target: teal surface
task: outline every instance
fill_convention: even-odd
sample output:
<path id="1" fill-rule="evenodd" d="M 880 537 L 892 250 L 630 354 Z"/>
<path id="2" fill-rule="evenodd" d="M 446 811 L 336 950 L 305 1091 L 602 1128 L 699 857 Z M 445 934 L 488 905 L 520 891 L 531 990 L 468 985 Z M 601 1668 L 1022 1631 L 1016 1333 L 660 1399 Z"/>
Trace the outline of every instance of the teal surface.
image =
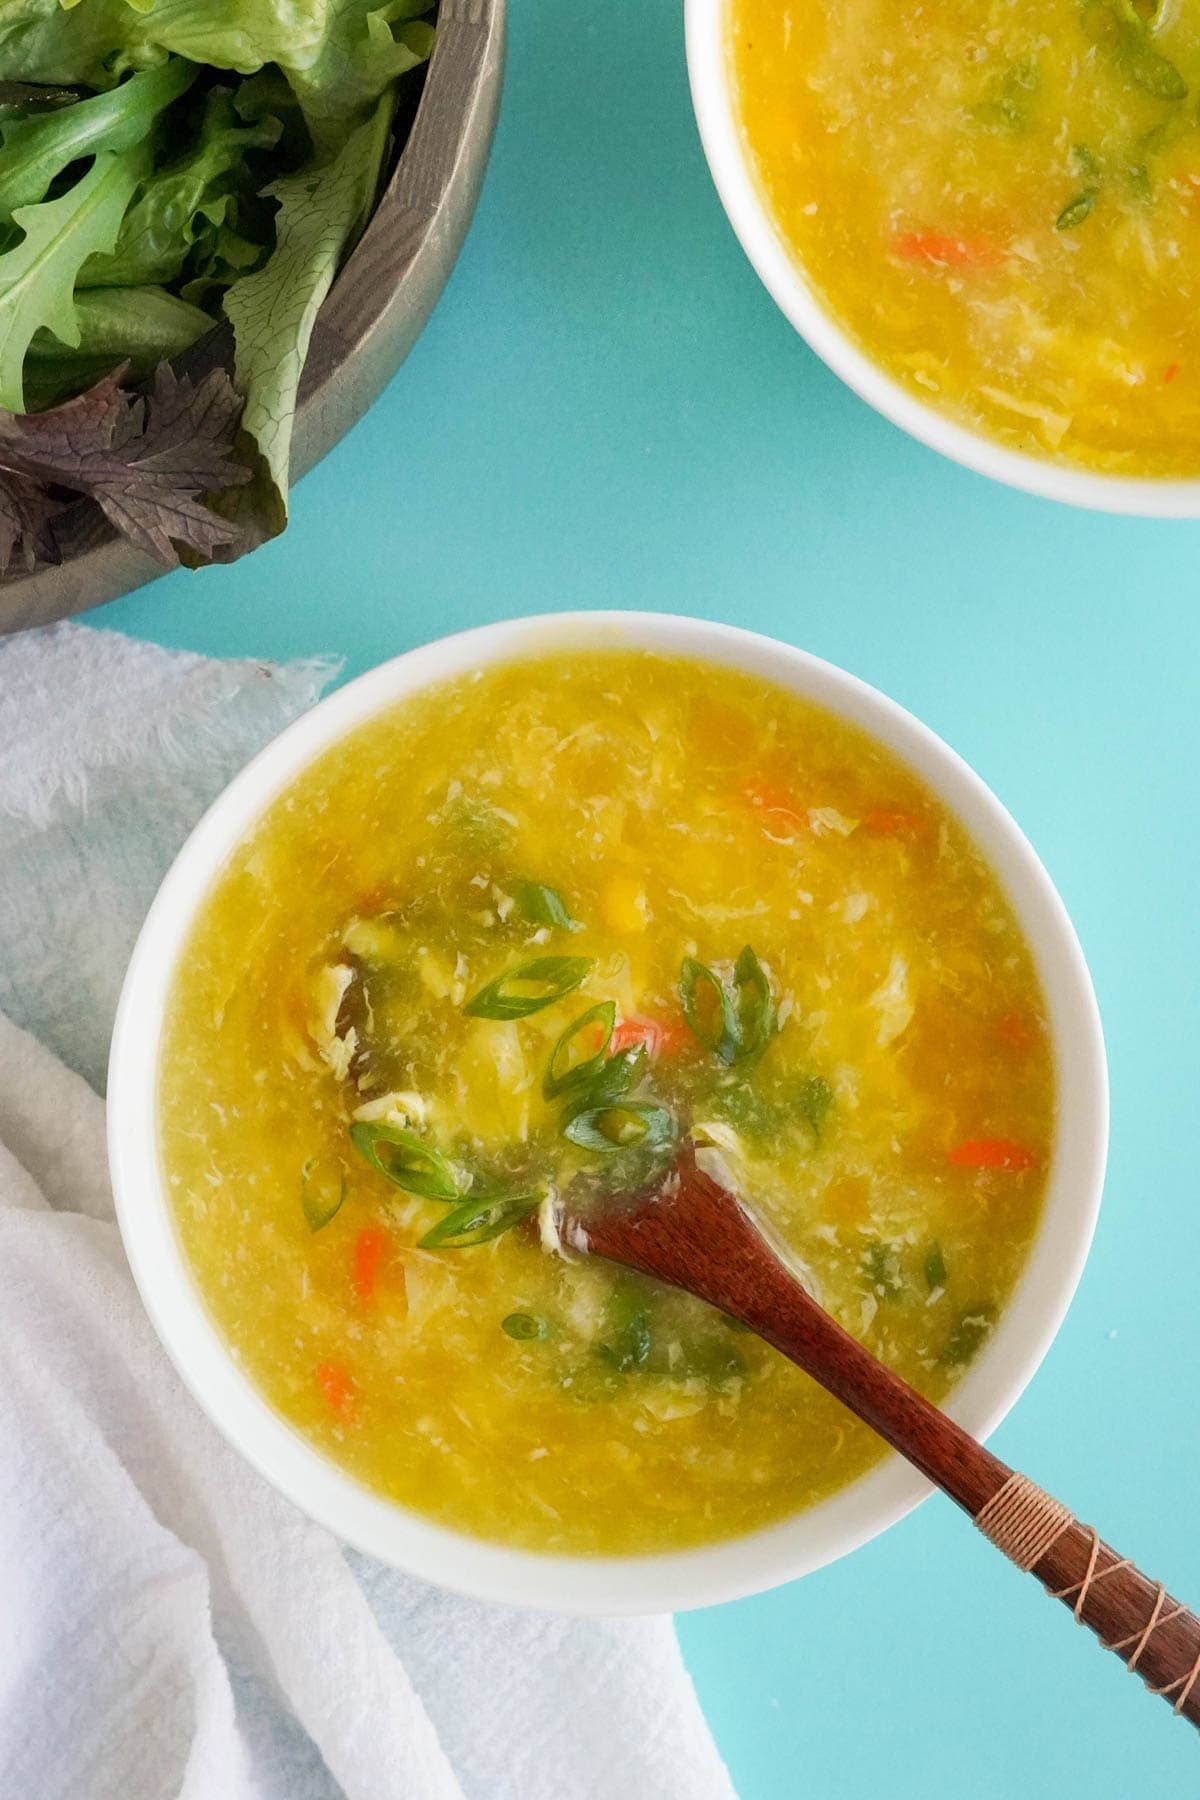
<path id="1" fill-rule="evenodd" d="M 969 759 L 1022 822 L 1058 883 L 1089 955 L 1105 1021 L 1113 1086 L 1113 1153 L 1097 1244 L 1073 1310 L 1039 1377 L 993 1442 L 1180 1594 L 1199 1604 L 1200 1193 L 1197 1180 L 1200 809 L 1197 780 L 1200 525 L 1119 521 L 1060 509 L 987 484 L 908 441 L 845 391 L 790 331 L 743 259 L 710 185 L 690 113 L 677 6 L 515 0 L 504 114 L 477 223 L 443 301 L 411 358 L 367 420 L 300 487 L 287 536 L 237 568 L 171 577 L 92 616 L 96 623 L 213 653 L 272 656 L 338 651 L 349 674 L 441 632 L 524 612 L 619 605 L 692 612 L 765 630 L 841 663 L 907 704 Z M 956 1800 L 1135 1800 L 1200 1792 L 1196 1735 L 981 1541 L 947 1503 L 937 1500 L 852 1558 L 775 1594 L 681 1619 L 685 1654 L 743 1800 L 956 1796 Z"/>

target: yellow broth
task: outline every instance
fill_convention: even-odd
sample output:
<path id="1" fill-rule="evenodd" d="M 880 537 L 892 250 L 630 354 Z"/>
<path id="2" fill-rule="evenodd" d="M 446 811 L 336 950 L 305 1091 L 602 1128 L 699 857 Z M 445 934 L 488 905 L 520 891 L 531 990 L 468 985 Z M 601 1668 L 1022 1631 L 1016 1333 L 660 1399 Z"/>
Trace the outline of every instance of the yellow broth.
<path id="1" fill-rule="evenodd" d="M 1053 1073 L 1039 988 L 1026 946 L 998 884 L 954 817 L 881 745 L 799 698 L 739 673 L 630 651 L 516 663 L 438 688 L 365 724 L 297 779 L 238 850 L 203 905 L 174 982 L 160 1073 L 162 1152 L 185 1251 L 212 1316 L 250 1380 L 319 1448 L 377 1492 L 466 1531 L 514 1544 L 574 1552 L 647 1552 L 731 1536 L 795 1513 L 862 1474 L 882 1453 L 876 1439 L 781 1357 L 692 1299 L 553 1250 L 552 1197 L 579 1175 L 618 1185 L 654 1158 L 645 1145 L 588 1149 L 561 1135 L 579 1095 L 543 1096 L 545 1068 L 566 1026 L 611 1001 L 615 1038 L 588 1027 L 555 1067 L 646 1051 L 626 1104 L 658 1108 L 770 1216 L 832 1314 L 924 1392 L 945 1395 L 986 1337 L 1020 1271 L 1036 1228 L 1053 1141 Z M 453 1207 L 394 1186 L 351 1143 L 354 1120 L 410 1134 L 461 1195 L 548 1196 L 530 1221 L 475 1247 L 421 1248 Z M 470 1014 L 477 993 L 533 957 L 583 959 L 585 978 L 561 998 L 515 1021 Z M 696 958 L 740 1004 L 733 1061 L 713 988 L 700 978 L 688 1024 L 680 994 L 683 959 Z M 750 946 L 762 981 L 734 983 Z"/>
<path id="2" fill-rule="evenodd" d="M 1194 476 L 1200 473 L 1200 125 L 1200 7 L 1192 0 L 943 0 L 847 0 L 835 9 L 801 9 L 791 0 L 731 0 L 732 46 L 743 131 L 771 210 L 817 292 L 867 353 L 923 400 L 1012 448 L 1121 475 Z"/>

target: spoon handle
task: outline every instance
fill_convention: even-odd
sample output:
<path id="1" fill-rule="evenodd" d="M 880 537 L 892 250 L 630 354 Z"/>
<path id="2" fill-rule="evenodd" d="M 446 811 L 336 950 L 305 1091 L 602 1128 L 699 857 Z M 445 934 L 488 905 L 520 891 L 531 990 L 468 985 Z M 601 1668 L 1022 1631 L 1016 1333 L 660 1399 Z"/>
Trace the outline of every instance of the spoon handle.
<path id="1" fill-rule="evenodd" d="M 645 1211 L 588 1218 L 584 1231 L 586 1249 L 686 1289 L 744 1323 L 812 1376 L 968 1513 L 987 1537 L 1022 1569 L 1030 1571 L 1147 1684 L 1194 1724 L 1200 1726 L 1200 1620 L 1112 1550 L 1063 1506 L 999 1459 L 869 1352 L 812 1298 L 738 1200 L 692 1163 L 678 1168 Z"/>

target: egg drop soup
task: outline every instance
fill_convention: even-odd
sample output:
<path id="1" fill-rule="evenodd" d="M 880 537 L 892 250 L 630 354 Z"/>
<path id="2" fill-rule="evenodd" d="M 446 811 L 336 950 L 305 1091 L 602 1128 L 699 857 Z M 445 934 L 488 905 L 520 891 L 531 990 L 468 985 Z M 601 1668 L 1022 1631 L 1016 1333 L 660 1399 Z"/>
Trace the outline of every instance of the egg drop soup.
<path id="1" fill-rule="evenodd" d="M 767 205 L 818 296 L 865 352 L 900 383 L 950 418 L 1014 449 L 1120 476 L 1196 477 L 1200 466 L 1200 3 L 1180 0 L 844 0 L 835 8 L 804 8 L 792 0 L 730 0 L 730 52 L 744 140 Z"/>
<path id="2" fill-rule="evenodd" d="M 214 882 L 174 977 L 160 1077 L 161 1148 L 178 1231 L 205 1304 L 246 1377 L 305 1438 L 370 1489 L 453 1528 L 517 1546 L 573 1553 L 646 1553 L 724 1538 L 785 1518 L 855 1480 L 884 1453 L 873 1434 L 772 1349 L 692 1298 L 556 1247 L 555 1202 L 581 1174 L 617 1190 L 645 1182 L 687 1136 L 784 1236 L 819 1299 L 848 1330 L 923 1392 L 940 1400 L 983 1347 L 1020 1274 L 1036 1229 L 1054 1142 L 1054 1077 L 1039 981 L 1006 895 L 954 816 L 882 745 L 795 695 L 740 672 L 638 652 L 606 651 L 510 663 L 424 692 L 358 727 L 278 796 Z"/>

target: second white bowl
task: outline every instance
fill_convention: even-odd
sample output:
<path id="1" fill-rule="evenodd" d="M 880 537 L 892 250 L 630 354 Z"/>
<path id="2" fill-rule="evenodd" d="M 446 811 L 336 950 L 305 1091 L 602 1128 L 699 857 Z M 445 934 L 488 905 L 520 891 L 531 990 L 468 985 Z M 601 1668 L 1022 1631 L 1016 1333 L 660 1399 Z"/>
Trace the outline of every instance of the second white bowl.
<path id="1" fill-rule="evenodd" d="M 1200 517 L 1200 480 L 1118 478 L 1016 452 L 949 419 L 885 373 L 841 326 L 818 291 L 808 282 L 801 263 L 780 230 L 753 169 L 753 157 L 740 121 L 730 38 L 730 0 L 685 0 L 687 60 L 693 103 L 703 146 L 720 199 L 746 254 L 783 313 L 830 368 L 865 401 L 908 434 L 968 468 L 1034 494 L 1083 507 L 1117 513 L 1165 517 Z"/>

